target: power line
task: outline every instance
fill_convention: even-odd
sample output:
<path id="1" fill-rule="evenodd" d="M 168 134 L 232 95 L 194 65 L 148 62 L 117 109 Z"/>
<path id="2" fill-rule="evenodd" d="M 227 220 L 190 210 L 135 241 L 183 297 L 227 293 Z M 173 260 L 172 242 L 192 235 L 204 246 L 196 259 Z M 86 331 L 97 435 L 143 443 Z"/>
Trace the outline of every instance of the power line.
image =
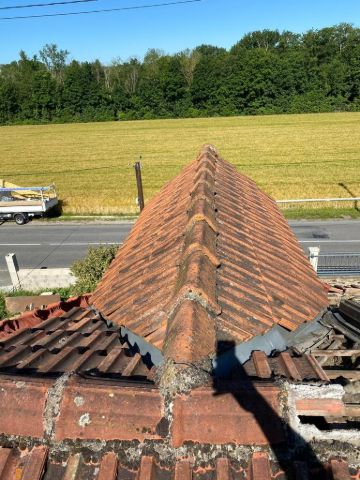
<path id="1" fill-rule="evenodd" d="M 124 7 L 118 8 L 104 9 L 84 11 L 74 12 L 69 12 L 50 14 L 29 15 L 23 16 L 1 17 L 0 16 L 0 20 L 11 20 L 22 19 L 39 18 L 50 17 L 63 16 L 78 15 L 100 13 L 111 12 L 131 10 L 146 9 L 183 4 L 188 4 L 197 2 L 201 2 L 203 0 L 181 0 L 171 2 L 154 4 Z"/>
<path id="2" fill-rule="evenodd" d="M 71 0 L 69 1 L 61 1 L 46 3 L 32 4 L 22 5 L 8 6 L 0 7 L 0 10 L 19 9 L 24 8 L 43 7 L 50 6 L 63 5 L 81 3 L 85 3 L 99 1 L 97 0 Z"/>

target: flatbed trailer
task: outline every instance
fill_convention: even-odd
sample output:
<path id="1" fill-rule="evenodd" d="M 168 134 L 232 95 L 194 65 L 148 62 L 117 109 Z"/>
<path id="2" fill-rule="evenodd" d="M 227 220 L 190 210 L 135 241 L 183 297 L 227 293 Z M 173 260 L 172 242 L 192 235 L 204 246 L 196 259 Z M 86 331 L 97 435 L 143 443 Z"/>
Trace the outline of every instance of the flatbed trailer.
<path id="1" fill-rule="evenodd" d="M 0 221 L 6 221 L 13 220 L 19 225 L 23 225 L 27 223 L 34 217 L 43 217 L 58 204 L 58 199 L 56 194 L 55 185 L 28 187 L 21 187 L 11 184 L 7 184 L 3 181 L 4 187 L 0 187 Z"/>

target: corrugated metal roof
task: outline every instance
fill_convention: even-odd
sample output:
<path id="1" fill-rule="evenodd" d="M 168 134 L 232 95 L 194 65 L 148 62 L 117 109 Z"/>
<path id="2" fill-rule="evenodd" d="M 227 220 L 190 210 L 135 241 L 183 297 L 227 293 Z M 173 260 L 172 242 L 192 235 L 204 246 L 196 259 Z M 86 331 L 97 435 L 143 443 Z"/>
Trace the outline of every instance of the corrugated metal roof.
<path id="1" fill-rule="evenodd" d="M 263 334 L 277 323 L 292 332 L 304 322 L 313 320 L 327 304 L 326 294 L 275 202 L 249 179 L 220 157 L 212 146 L 203 148 L 198 158 L 169 183 L 162 190 L 144 209 L 127 240 L 121 248 L 93 295 L 92 302 L 104 317 L 129 329 L 163 351 L 166 356 L 180 362 L 193 362 L 215 353 L 216 340 L 231 340 L 239 343 Z"/>

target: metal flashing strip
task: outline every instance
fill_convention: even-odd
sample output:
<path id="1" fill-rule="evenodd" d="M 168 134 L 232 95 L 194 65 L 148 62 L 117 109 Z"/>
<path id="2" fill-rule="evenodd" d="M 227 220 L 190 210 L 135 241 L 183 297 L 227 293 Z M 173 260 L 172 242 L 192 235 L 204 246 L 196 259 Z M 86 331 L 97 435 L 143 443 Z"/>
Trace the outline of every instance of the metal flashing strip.
<path id="1" fill-rule="evenodd" d="M 289 338 L 289 331 L 278 325 L 274 325 L 266 334 L 257 336 L 246 342 L 237 345 L 233 348 L 225 352 L 213 360 L 213 365 L 215 376 L 219 378 L 226 378 L 234 367 L 240 363 L 242 364 L 249 360 L 253 351 L 259 350 L 265 352 L 268 356 L 273 350 L 278 350 L 282 351 L 287 349 Z"/>
<path id="2" fill-rule="evenodd" d="M 121 327 L 120 330 L 122 338 L 126 339 L 127 343 L 129 343 L 132 347 L 137 346 L 140 354 L 144 357 L 147 355 L 150 355 L 152 363 L 156 366 L 161 366 L 164 362 L 164 357 L 161 351 L 148 342 L 140 336 L 133 333 L 132 331 L 125 327 Z"/>
<path id="3" fill-rule="evenodd" d="M 152 364 L 156 366 L 159 366 L 164 363 L 164 357 L 161 351 L 148 342 L 142 337 L 136 334 L 129 329 L 121 325 L 120 329 L 120 333 L 122 340 L 125 340 L 130 346 L 138 348 L 139 352 L 142 357 L 150 356 Z M 108 328 L 117 327 L 117 325 L 103 315 L 101 313 L 94 305 L 91 305 L 90 309 L 94 314 L 99 316 L 106 324 Z"/>
<path id="4" fill-rule="evenodd" d="M 213 365 L 215 376 L 222 378 L 226 377 L 239 362 L 242 364 L 249 360 L 254 351 L 261 351 L 268 355 L 275 351 L 281 352 L 286 350 L 290 347 L 295 347 L 300 351 L 306 351 L 314 343 L 325 337 L 329 332 L 330 327 L 322 324 L 321 322 L 326 315 L 331 313 L 326 309 L 315 319 L 311 322 L 303 324 L 296 330 L 291 332 L 279 325 L 274 325 L 266 334 L 257 336 L 248 341 L 236 345 L 222 354 L 213 359 L 212 363 Z M 143 357 L 149 355 L 153 364 L 158 367 L 163 364 L 165 359 L 161 351 L 148 342 L 142 337 L 136 334 L 129 329 L 122 326 L 120 330 L 122 337 L 132 346 L 136 346 Z"/>
<path id="5" fill-rule="evenodd" d="M 253 351 L 261 351 L 268 355 L 275 351 L 281 352 L 286 350 L 290 347 L 296 347 L 301 351 L 301 345 L 310 342 L 314 336 L 317 340 L 327 335 L 329 329 L 320 323 L 327 310 L 325 310 L 315 319 L 311 322 L 301 325 L 297 330 L 290 332 L 279 325 L 276 325 L 263 335 L 256 336 L 249 341 L 237 345 L 233 348 L 213 359 L 213 366 L 215 375 L 220 378 L 226 378 L 234 367 L 240 363 L 243 364 L 249 360 Z"/>

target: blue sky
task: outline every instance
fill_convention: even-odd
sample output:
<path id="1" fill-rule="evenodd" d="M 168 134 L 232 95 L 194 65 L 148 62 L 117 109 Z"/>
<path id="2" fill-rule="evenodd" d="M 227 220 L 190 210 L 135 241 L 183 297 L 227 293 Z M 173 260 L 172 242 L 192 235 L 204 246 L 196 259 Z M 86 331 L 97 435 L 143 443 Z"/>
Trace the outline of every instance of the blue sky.
<path id="1" fill-rule="evenodd" d="M 82 60 L 93 60 L 97 58 L 106 63 L 117 57 L 125 60 L 132 56 L 142 57 L 148 48 L 156 48 L 172 53 L 203 44 L 211 44 L 228 48 L 239 40 L 245 32 L 266 28 L 302 32 L 311 28 L 319 28 L 345 22 L 360 26 L 360 0 L 203 0 L 197 3 L 131 11 L 61 17 L 5 21 L 0 21 L 0 65 L 18 58 L 18 52 L 22 49 L 32 56 L 46 43 L 56 43 L 59 47 L 70 51 L 70 57 Z M 158 3 L 167 0 L 99 0 L 86 4 L 12 10 L 0 10 L 0 16 L 22 15 L 111 8 Z M 0 7 L 14 5 L 30 4 L 50 2 L 52 0 L 0 0 Z"/>

